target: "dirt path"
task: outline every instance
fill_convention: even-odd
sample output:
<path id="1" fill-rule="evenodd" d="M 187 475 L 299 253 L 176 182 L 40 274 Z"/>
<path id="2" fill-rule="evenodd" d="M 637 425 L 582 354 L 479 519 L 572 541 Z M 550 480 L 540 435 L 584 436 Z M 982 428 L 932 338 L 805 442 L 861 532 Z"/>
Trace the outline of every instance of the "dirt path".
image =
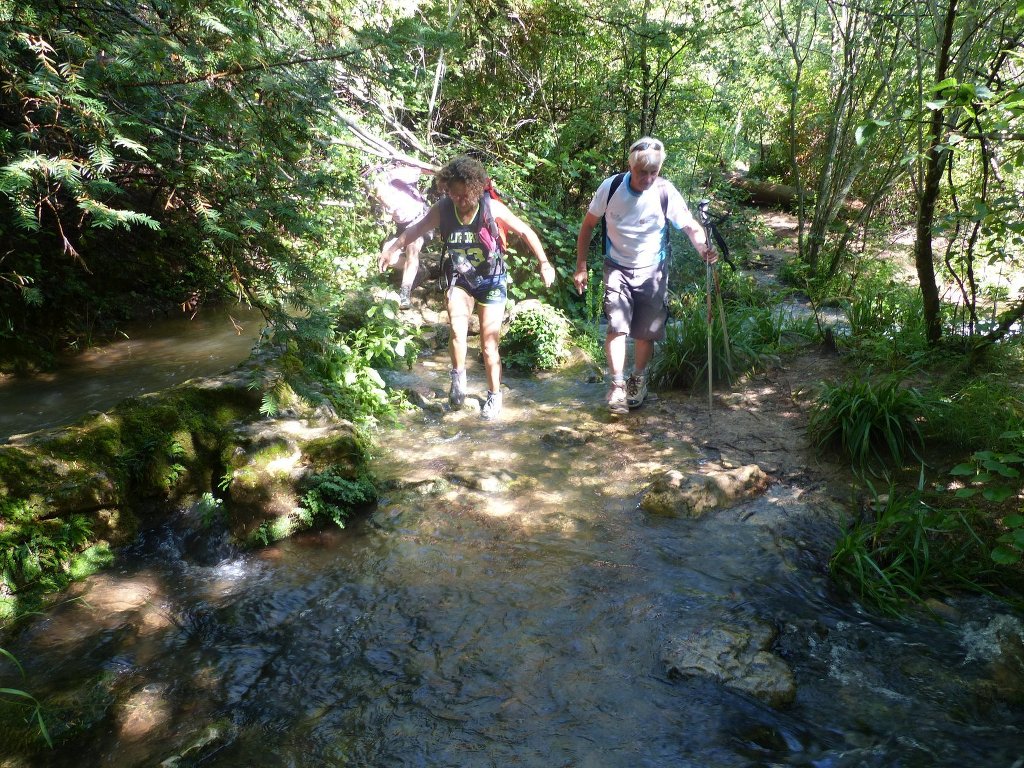
<path id="1" fill-rule="evenodd" d="M 604 429 L 636 436 L 664 436 L 690 445 L 707 459 L 733 465 L 758 464 L 774 481 L 822 489 L 833 483 L 842 488 L 850 482 L 848 470 L 810 445 L 806 433 L 808 410 L 816 384 L 840 376 L 841 358 L 825 345 L 811 345 L 762 370 L 715 391 L 710 411 L 706 392 L 658 391 L 644 407 L 621 419 L 609 419 Z M 743 269 L 762 285 L 777 285 L 776 277 L 785 259 L 793 254 L 791 243 L 796 231 L 795 217 L 775 210 L 759 213 L 760 224 L 773 233 L 772 240 L 753 254 Z M 437 293 L 428 285 L 419 290 L 415 318 L 425 329 L 427 341 L 442 346 L 446 339 L 445 316 L 441 307 L 433 305 Z M 434 364 L 444 365 L 441 353 Z M 597 393 L 595 403 L 599 409 L 601 393 Z M 430 299 L 430 307 L 422 304 L 424 297 Z M 515 373 L 506 370 L 506 380 Z M 471 336 L 471 348 L 478 340 Z"/>

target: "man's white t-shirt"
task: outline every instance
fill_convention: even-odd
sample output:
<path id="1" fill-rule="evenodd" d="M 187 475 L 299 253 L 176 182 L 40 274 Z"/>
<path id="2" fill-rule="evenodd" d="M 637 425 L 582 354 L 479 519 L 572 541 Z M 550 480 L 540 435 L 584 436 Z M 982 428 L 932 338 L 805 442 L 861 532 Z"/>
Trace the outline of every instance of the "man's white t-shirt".
<path id="1" fill-rule="evenodd" d="M 665 258 L 669 221 L 679 230 L 695 221 L 679 191 L 666 179 L 659 177 L 649 190 L 637 194 L 630 185 L 630 175 L 627 171 L 611 200 L 607 199 L 614 176 L 604 180 L 595 193 L 588 210 L 596 217 L 606 216 L 608 239 L 606 253 L 611 262 L 627 268 L 643 268 L 656 265 Z M 662 211 L 662 189 L 667 193 L 667 212 Z"/>

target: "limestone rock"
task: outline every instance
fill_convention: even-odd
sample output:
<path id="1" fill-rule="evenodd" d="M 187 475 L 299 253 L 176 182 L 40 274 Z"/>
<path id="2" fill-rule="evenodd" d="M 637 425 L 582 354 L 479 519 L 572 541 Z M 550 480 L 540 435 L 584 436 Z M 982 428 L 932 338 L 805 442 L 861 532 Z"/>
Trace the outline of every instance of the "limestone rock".
<path id="1" fill-rule="evenodd" d="M 747 465 L 739 468 L 724 469 L 703 473 L 696 472 L 689 474 L 676 470 L 670 470 L 655 480 L 643 495 L 640 507 L 651 514 L 662 516 L 698 518 L 713 508 L 725 508 L 758 495 L 768 487 L 769 478 L 757 465 Z"/>
<path id="2" fill-rule="evenodd" d="M 541 442 L 545 445 L 552 448 L 577 447 L 584 445 L 592 440 L 594 435 L 576 428 L 564 426 L 559 426 L 541 436 Z"/>
<path id="3" fill-rule="evenodd" d="M 663 658 L 669 677 L 677 678 L 694 676 L 709 677 L 728 687 L 759 699 L 774 707 L 784 706 L 792 702 L 797 692 L 794 675 L 784 661 L 769 650 L 776 635 L 774 628 L 757 622 L 752 622 L 746 626 L 729 626 L 717 625 L 703 628 L 685 637 L 671 641 L 664 650 Z"/>

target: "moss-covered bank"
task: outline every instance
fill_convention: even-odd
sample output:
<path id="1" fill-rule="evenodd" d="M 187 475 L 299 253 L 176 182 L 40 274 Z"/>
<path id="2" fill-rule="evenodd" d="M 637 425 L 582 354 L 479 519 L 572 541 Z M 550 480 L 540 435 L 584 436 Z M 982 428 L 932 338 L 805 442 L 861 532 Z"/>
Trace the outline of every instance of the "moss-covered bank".
<path id="1" fill-rule="evenodd" d="M 0 448 L 0 624 L 36 606 L 45 594 L 64 588 L 70 581 L 111 563 L 115 549 L 133 540 L 140 529 L 175 507 L 200 498 L 224 515 L 236 541 L 242 546 L 268 542 L 314 523 L 315 512 L 325 512 L 339 520 L 340 511 L 328 494 L 316 493 L 326 476 L 334 483 L 352 483 L 352 500 L 372 498 L 372 485 L 363 474 L 369 446 L 359 430 L 321 407 L 314 411 L 296 406 L 285 417 L 267 418 L 260 411 L 262 393 L 250 386 L 255 360 L 222 377 L 191 381 L 167 391 L 124 401 L 109 412 L 90 415 L 68 428 L 16 438 Z M 323 508 L 311 512 L 309 501 Z"/>

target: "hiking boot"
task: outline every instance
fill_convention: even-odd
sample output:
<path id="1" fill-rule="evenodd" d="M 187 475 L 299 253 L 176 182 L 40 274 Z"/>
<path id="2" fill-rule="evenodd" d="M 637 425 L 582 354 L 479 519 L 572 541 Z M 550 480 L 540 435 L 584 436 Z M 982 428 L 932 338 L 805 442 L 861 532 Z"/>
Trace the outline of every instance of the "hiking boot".
<path id="1" fill-rule="evenodd" d="M 488 391 L 486 400 L 481 410 L 481 418 L 485 420 L 495 420 L 500 415 L 502 408 L 502 393 Z"/>
<path id="2" fill-rule="evenodd" d="M 465 401 L 466 393 L 466 374 L 465 370 L 460 371 L 452 368 L 450 372 L 451 380 L 451 385 L 449 391 L 449 404 L 453 410 L 458 410 L 462 408 Z"/>
<path id="3" fill-rule="evenodd" d="M 626 387 L 626 391 L 628 408 L 632 409 L 640 407 L 644 402 L 648 395 L 647 377 L 643 374 L 635 374 L 627 380 Z"/>
<path id="4" fill-rule="evenodd" d="M 625 382 L 613 382 L 607 397 L 608 407 L 609 412 L 613 414 L 620 415 L 628 413 L 629 408 L 627 398 Z"/>
<path id="5" fill-rule="evenodd" d="M 409 309 L 411 306 L 411 287 L 402 287 L 399 292 L 398 297 L 398 304 L 400 309 Z"/>

